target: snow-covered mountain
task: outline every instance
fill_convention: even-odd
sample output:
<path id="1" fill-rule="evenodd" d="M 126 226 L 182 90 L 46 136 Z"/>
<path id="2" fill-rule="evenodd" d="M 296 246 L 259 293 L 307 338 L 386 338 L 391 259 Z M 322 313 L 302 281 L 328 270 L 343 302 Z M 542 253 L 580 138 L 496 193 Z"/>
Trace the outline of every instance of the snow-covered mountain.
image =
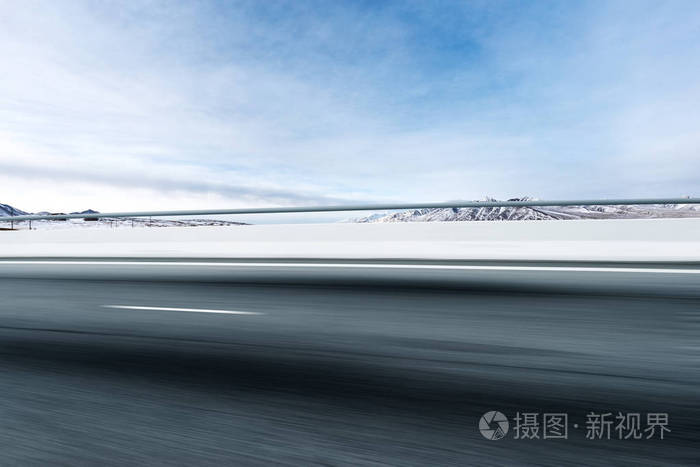
<path id="1" fill-rule="evenodd" d="M 24 215 L 28 214 L 28 213 L 15 208 L 12 206 L 5 204 L 0 203 L 0 217 L 9 216 L 13 216 Z"/>
<path id="2" fill-rule="evenodd" d="M 659 205 L 581 206 L 514 207 L 435 208 L 431 209 L 420 209 L 389 213 L 376 213 L 369 216 L 353 220 L 359 223 L 415 222 L 456 221 L 543 220 L 588 219 L 659 218 L 700 217 L 700 205 L 667 204 Z M 508 199 L 511 201 L 525 201 L 535 199 L 530 197 Z M 490 197 L 482 201 L 496 201 Z"/>
<path id="3" fill-rule="evenodd" d="M 606 219 L 663 218 L 700 217 L 700 205 L 664 204 L 663 205 L 577 206 L 515 207 L 483 207 L 461 208 L 420 209 L 392 212 L 374 213 L 368 216 L 356 219 L 351 219 L 345 222 L 370 223 L 409 222 L 524 220 Z M 56 228 L 83 227 L 108 227 L 112 228 L 122 226 L 145 227 L 239 225 L 245 223 L 208 219 L 191 219 L 175 220 L 138 218 L 98 219 L 90 218 L 90 214 L 97 214 L 98 211 L 90 209 L 70 214 L 85 214 L 85 219 L 74 219 L 67 221 L 55 220 L 33 221 L 36 227 Z M 0 202 L 0 216 L 13 216 L 31 214 Z M 535 199 L 528 197 L 508 199 L 511 201 L 525 201 Z M 482 201 L 497 201 L 491 198 L 486 198 Z M 46 211 L 37 214 L 51 214 Z"/>
<path id="4" fill-rule="evenodd" d="M 85 218 L 72 219 L 38 220 L 32 222 L 32 227 L 36 229 L 55 229 L 89 227 L 115 228 L 122 227 L 165 227 L 188 226 L 210 226 L 233 225 L 246 225 L 246 223 L 212 219 L 177 219 L 179 220 L 140 218 L 104 218 L 98 219 L 89 217 L 92 214 L 97 214 L 100 212 L 90 209 L 83 211 L 69 213 L 85 215 Z M 52 213 L 47 211 L 43 211 L 35 213 L 30 213 L 20 210 L 9 205 L 0 203 L 0 217 L 16 216 L 34 214 L 40 215 L 63 214 L 66 213 Z M 27 222 L 16 222 L 15 227 L 22 229 Z"/>

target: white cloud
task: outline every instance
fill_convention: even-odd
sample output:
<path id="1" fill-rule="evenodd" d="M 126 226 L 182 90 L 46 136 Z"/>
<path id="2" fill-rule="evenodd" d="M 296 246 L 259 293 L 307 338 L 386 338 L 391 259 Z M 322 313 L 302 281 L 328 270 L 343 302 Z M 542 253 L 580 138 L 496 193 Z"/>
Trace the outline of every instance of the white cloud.
<path id="1" fill-rule="evenodd" d="M 379 12 L 340 6 L 321 12 L 295 4 L 273 21 L 255 15 L 247 3 L 222 13 L 207 4 L 133 3 L 128 5 L 80 3 L 0 3 L 0 68 L 0 200 L 28 210 L 65 210 L 89 207 L 103 210 L 166 209 L 184 207 L 325 203 L 341 200 L 436 200 L 529 194 L 544 197 L 645 196 L 692 194 L 698 183 L 700 140 L 697 136 L 700 56 L 694 45 L 699 37 L 696 9 L 692 3 L 663 5 L 651 13 L 595 4 L 575 11 L 484 13 L 485 23 L 417 6 L 415 22 L 446 36 L 444 42 L 428 46 L 414 38 L 417 26 L 386 9 Z M 444 50 L 464 35 L 474 46 L 462 54 Z"/>

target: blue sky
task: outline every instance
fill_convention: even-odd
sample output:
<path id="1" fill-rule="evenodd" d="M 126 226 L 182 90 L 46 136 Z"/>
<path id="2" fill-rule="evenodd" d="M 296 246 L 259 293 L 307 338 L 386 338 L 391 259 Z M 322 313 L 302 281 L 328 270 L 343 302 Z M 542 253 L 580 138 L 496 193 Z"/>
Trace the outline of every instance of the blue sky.
<path id="1" fill-rule="evenodd" d="M 435 201 L 528 195 L 546 198 L 700 195 L 700 2 L 492 2 L 261 1 L 255 2 L 45 2 L 0 0 L 0 200 L 26 210 L 123 209 L 158 209 L 316 204 L 352 201 Z"/>

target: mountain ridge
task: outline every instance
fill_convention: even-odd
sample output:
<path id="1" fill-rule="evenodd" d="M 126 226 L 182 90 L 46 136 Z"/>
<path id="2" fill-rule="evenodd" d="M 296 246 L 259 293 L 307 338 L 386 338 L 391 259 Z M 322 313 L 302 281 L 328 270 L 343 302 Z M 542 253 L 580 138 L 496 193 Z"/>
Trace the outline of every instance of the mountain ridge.
<path id="1" fill-rule="evenodd" d="M 4 204 L 0 203 L 0 217 L 25 215 L 30 214 L 24 211 L 18 209 L 8 204 Z"/>
<path id="2" fill-rule="evenodd" d="M 513 207 L 485 207 L 445 208 L 428 208 L 408 210 L 396 212 L 375 213 L 352 221 L 358 223 L 417 222 L 489 221 L 546 220 L 599 219 L 632 219 L 700 217 L 700 206 L 696 205 L 672 204 L 657 204 L 655 205 L 633 205 L 599 206 L 595 205 L 567 206 Z M 537 198 L 527 197 L 511 198 L 507 201 L 533 201 Z M 492 198 L 486 198 L 481 202 L 498 201 Z"/>
<path id="3" fill-rule="evenodd" d="M 72 219 L 68 220 L 64 219 L 47 219 L 34 221 L 35 226 L 44 226 L 41 228 L 74 227 L 78 228 L 97 225 L 111 227 L 125 226 L 140 227 L 165 227 L 188 226 L 211 226 L 246 225 L 246 223 L 231 221 L 211 219 L 184 219 L 180 220 L 158 219 L 154 220 L 149 218 L 142 217 L 116 218 L 108 218 L 98 219 L 90 216 L 100 212 L 92 209 L 88 209 L 83 211 L 71 212 L 70 214 L 84 215 L 84 218 Z M 42 211 L 35 213 L 26 212 L 7 204 L 0 203 L 0 217 L 7 217 L 36 214 L 39 215 L 58 215 L 66 213 Z"/>

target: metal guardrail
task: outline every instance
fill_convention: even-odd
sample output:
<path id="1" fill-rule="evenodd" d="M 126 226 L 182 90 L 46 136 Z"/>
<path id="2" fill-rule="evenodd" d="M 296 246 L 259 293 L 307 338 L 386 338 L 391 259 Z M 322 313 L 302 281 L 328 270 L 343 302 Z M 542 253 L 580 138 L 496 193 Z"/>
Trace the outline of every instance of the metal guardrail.
<path id="1" fill-rule="evenodd" d="M 529 200 L 507 201 L 457 201 L 437 203 L 402 203 L 333 205 L 327 206 L 281 207 L 204 210 L 147 211 L 100 213 L 29 215 L 0 217 L 0 222 L 11 222 L 41 220 L 57 220 L 87 218 L 91 219 L 108 218 L 161 217 L 196 216 L 243 214 L 268 214 L 361 211 L 400 210 L 438 208 L 502 207 L 529 207 L 594 205 L 598 206 L 629 205 L 674 204 L 700 204 L 700 198 L 672 198 L 638 199 L 594 199 L 572 200 Z"/>

